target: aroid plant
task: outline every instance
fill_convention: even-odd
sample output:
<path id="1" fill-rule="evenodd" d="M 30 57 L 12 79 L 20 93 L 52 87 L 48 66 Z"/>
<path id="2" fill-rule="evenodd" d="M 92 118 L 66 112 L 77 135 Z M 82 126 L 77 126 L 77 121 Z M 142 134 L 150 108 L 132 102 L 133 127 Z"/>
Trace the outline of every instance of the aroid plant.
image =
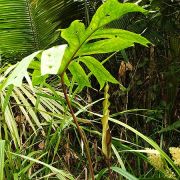
<path id="1" fill-rule="evenodd" d="M 16 86 L 21 84 L 24 76 L 28 74 L 27 69 L 37 55 L 41 61 L 39 64 L 41 68 L 41 76 L 44 76 L 48 74 L 58 74 L 61 78 L 61 82 L 65 98 L 78 131 L 84 144 L 88 161 L 91 178 L 94 179 L 94 174 L 87 139 L 84 133 L 78 123 L 77 117 L 75 115 L 67 92 L 67 88 L 70 83 L 66 71 L 69 70 L 72 75 L 72 80 L 77 83 L 79 92 L 85 87 L 91 87 L 91 84 L 89 80 L 90 75 L 87 75 L 83 67 L 85 65 L 96 78 L 100 85 L 101 90 L 107 82 L 118 84 L 119 83 L 104 67 L 101 62 L 100 62 L 91 55 L 95 54 L 116 52 L 132 46 L 133 46 L 135 42 L 145 46 L 150 42 L 140 35 L 125 30 L 119 29 L 107 28 L 106 25 L 111 22 L 122 17 L 125 13 L 136 12 L 146 13 L 146 10 L 132 3 L 119 3 L 118 0 L 107 0 L 96 12 L 87 28 L 85 26 L 82 22 L 76 20 L 71 23 L 70 27 L 61 30 L 61 37 L 66 40 L 67 44 L 54 47 L 44 51 L 38 51 L 23 59 L 16 67 L 8 78 L 4 80 L 1 88 L 6 88 L 12 84 Z M 103 139 L 106 140 L 105 136 L 107 135 L 106 131 L 109 131 L 108 124 L 108 104 L 105 102 L 103 107 L 107 109 L 104 113 L 104 120 L 102 120 L 103 130 Z M 107 147 L 109 142 L 104 142 L 102 149 L 103 152 L 108 159 L 111 153 L 107 153 L 108 148 Z M 108 88 L 105 91 L 107 95 Z M 106 99 L 108 102 L 108 96 Z"/>

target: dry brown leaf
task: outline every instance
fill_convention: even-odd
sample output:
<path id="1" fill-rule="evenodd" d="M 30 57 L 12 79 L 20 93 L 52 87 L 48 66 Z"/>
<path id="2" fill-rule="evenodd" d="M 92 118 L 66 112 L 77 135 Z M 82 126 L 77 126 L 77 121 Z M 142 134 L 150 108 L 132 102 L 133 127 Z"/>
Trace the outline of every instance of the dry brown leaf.
<path id="1" fill-rule="evenodd" d="M 118 73 L 120 77 L 124 76 L 127 70 L 128 72 L 128 70 L 131 71 L 133 70 L 133 68 L 132 64 L 128 62 L 129 63 L 127 63 L 123 61 L 122 60 L 119 68 L 119 72 Z"/>
<path id="2" fill-rule="evenodd" d="M 118 73 L 120 77 L 124 76 L 124 75 L 126 71 L 126 66 L 124 61 L 122 61 L 119 68 L 119 72 Z"/>
<path id="3" fill-rule="evenodd" d="M 43 150 L 45 146 L 45 141 L 43 140 L 44 141 L 40 141 L 42 142 L 38 145 L 39 149 Z"/>
<path id="4" fill-rule="evenodd" d="M 15 118 L 16 122 L 20 123 L 24 123 L 26 118 L 25 117 L 24 115 L 17 115 Z"/>
<path id="5" fill-rule="evenodd" d="M 64 157 L 65 161 L 68 165 L 69 166 L 70 165 L 70 161 L 71 155 L 69 148 L 69 143 L 67 143 L 65 144 L 66 152 L 66 153 Z"/>
<path id="6" fill-rule="evenodd" d="M 126 72 L 127 70 L 132 71 L 133 69 L 133 67 L 131 63 L 129 62 L 127 63 L 126 64 Z"/>

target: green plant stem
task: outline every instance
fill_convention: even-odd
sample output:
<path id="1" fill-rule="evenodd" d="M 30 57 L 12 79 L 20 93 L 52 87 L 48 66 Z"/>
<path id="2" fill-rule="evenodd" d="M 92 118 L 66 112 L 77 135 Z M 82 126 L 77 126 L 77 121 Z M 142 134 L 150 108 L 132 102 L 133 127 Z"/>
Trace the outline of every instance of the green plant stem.
<path id="1" fill-rule="evenodd" d="M 77 118 L 75 115 L 75 114 L 71 105 L 70 99 L 69 98 L 67 94 L 67 89 L 64 82 L 64 72 L 61 76 L 61 80 L 63 92 L 68 106 L 73 119 L 76 126 L 79 134 L 84 144 L 86 152 L 86 154 L 88 161 L 89 169 L 92 180 L 96 179 L 94 177 L 94 172 L 91 159 L 90 152 L 87 139 L 86 135 L 84 134 L 80 126 L 79 125 Z"/>

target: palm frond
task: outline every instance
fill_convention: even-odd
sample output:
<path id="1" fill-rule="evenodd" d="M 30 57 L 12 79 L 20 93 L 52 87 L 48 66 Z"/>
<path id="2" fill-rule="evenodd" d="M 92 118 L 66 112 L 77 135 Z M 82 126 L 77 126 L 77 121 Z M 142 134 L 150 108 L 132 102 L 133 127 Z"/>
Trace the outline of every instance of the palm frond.
<path id="1" fill-rule="evenodd" d="M 55 31 L 59 28 L 62 28 L 68 25 L 72 20 L 77 19 L 82 19 L 82 12 L 84 15 L 84 11 L 80 11 L 83 8 L 82 3 L 71 0 L 64 1 L 64 0 L 19 0 L 13 0 L 9 1 L 5 0 L 0 0 L 0 53 L 24 53 L 28 54 L 39 49 L 44 49 L 58 39 L 58 33 Z"/>
<path id="2" fill-rule="evenodd" d="M 43 49 L 46 48 L 53 43 L 58 39 L 59 34 L 56 30 L 60 28 L 64 28 L 68 26 L 72 21 L 72 20 L 77 19 L 82 20 L 82 17 L 84 17 L 84 11 L 81 10 L 84 8 L 83 3 L 77 2 L 72 1 L 74 0 L 66 0 L 68 1 L 60 0 L 35 0 L 37 1 L 32 1 L 31 5 L 32 15 L 35 23 L 35 27 L 36 33 L 38 39 L 38 43 L 39 49 Z"/>
<path id="3" fill-rule="evenodd" d="M 0 51 L 3 52 L 20 52 L 33 51 L 35 48 L 36 40 L 34 39 L 34 35 L 33 30 L 31 24 L 30 12 L 28 6 L 28 2 L 25 0 L 20 0 L 22 1 L 17 0 L 13 0 L 9 1 L 5 0 L 0 0 Z"/>

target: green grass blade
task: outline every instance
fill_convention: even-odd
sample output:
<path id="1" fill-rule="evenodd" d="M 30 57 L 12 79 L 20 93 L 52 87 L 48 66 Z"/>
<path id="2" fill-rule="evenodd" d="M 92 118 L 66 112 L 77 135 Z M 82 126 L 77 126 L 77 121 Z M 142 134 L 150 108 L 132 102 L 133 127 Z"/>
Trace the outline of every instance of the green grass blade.
<path id="1" fill-rule="evenodd" d="M 7 90 L 5 98 L 3 103 L 2 110 L 4 113 L 5 111 L 5 110 L 8 105 L 10 98 L 11 95 L 14 87 L 13 85 L 10 85 Z"/>
<path id="2" fill-rule="evenodd" d="M 55 173 L 57 177 L 61 180 L 74 180 L 73 176 L 67 172 L 63 170 L 60 170 L 50 165 L 36 159 L 26 156 L 23 155 L 10 152 L 12 154 L 16 156 L 18 156 L 27 160 L 40 164 L 48 168 L 53 172 Z"/>
<path id="3" fill-rule="evenodd" d="M 3 180 L 4 179 L 3 175 L 4 177 L 4 157 L 5 145 L 5 141 L 4 140 L 0 140 L 0 180 Z"/>
<path id="4" fill-rule="evenodd" d="M 143 139 L 147 142 L 159 152 L 163 158 L 167 159 L 166 160 L 176 172 L 180 177 L 180 171 L 168 155 L 160 148 L 158 144 L 148 137 L 144 135 L 135 129 L 128 125 L 122 122 L 112 118 L 109 118 L 109 120 L 126 128 L 133 132 L 137 135 Z"/>
<path id="5" fill-rule="evenodd" d="M 166 158 L 166 160 L 171 166 L 177 174 L 179 177 L 180 175 L 180 170 L 174 163 L 168 155 L 160 148 L 158 144 L 148 137 L 144 135 L 135 129 L 128 125 L 120 121 L 113 118 L 109 118 L 110 121 L 115 123 L 119 125 L 124 127 L 133 132 L 137 135 L 143 139 L 158 151 L 165 160 Z M 90 112 L 93 114 L 99 117 L 102 117 L 102 115 L 96 113 Z"/>
<path id="6" fill-rule="evenodd" d="M 115 167 L 110 167 L 112 170 L 116 172 L 120 175 L 124 177 L 129 180 L 138 180 L 138 178 L 137 178 L 125 170 L 121 169 L 123 168 Z M 102 176 L 109 170 L 106 168 L 104 169 L 103 169 L 96 175 L 96 179 L 99 180 L 103 179 Z"/>
<path id="7" fill-rule="evenodd" d="M 111 169 L 121 175 L 130 180 L 138 180 L 138 178 L 137 178 L 128 172 L 118 167 L 111 167 Z"/>
<path id="8" fill-rule="evenodd" d="M 114 152 L 114 154 L 115 154 L 122 169 L 126 171 L 126 169 L 122 159 L 119 154 L 117 150 L 113 144 L 112 143 L 112 148 Z"/>
<path id="9" fill-rule="evenodd" d="M 10 134 L 13 140 L 16 147 L 21 146 L 20 139 L 18 131 L 17 126 L 12 110 L 11 106 L 8 103 L 8 107 L 7 105 L 4 114 L 3 112 L 5 122 L 10 132 Z M 1 105 L 3 105 L 5 96 L 6 95 L 2 93 L 0 94 L 1 98 Z"/>

